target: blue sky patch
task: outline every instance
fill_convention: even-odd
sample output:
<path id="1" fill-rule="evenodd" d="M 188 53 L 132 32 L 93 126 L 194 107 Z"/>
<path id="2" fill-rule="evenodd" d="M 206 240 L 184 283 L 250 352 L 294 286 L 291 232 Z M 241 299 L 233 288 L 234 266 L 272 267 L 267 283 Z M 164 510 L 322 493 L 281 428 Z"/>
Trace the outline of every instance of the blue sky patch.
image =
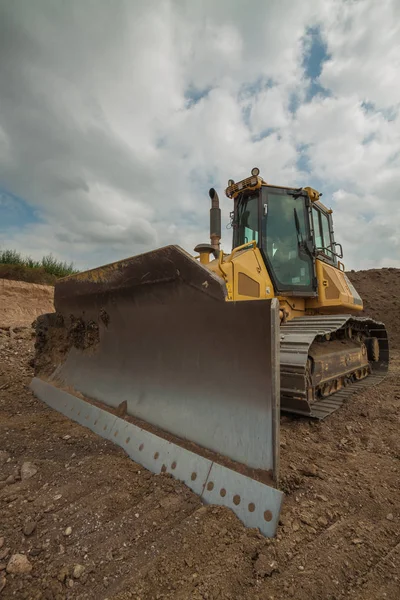
<path id="1" fill-rule="evenodd" d="M 373 103 L 369 101 L 363 101 L 361 104 L 361 108 L 363 109 L 365 113 L 369 113 L 377 111 L 375 106 L 374 103 Z"/>
<path id="2" fill-rule="evenodd" d="M 314 97 L 318 95 L 324 97 L 328 97 L 332 95 L 330 91 L 323 87 L 316 81 L 311 81 L 307 89 L 306 98 L 306 102 L 307 102 L 311 101 Z"/>
<path id="3" fill-rule="evenodd" d="M 322 71 L 323 63 L 329 60 L 330 56 L 328 52 L 326 44 L 322 37 L 320 27 L 317 26 L 308 28 L 303 41 L 304 47 L 304 54 L 302 64 L 306 77 L 309 81 L 306 97 L 306 101 L 310 101 L 314 96 L 318 95 L 329 96 L 330 92 L 321 86 L 318 79 Z"/>
<path id="4" fill-rule="evenodd" d="M 256 134 L 253 135 L 251 139 L 252 139 L 252 142 L 257 142 L 262 140 L 277 132 L 277 128 L 275 128 L 269 127 Z"/>
<path id="5" fill-rule="evenodd" d="M 250 121 L 251 113 L 253 105 L 250 103 L 244 105 L 241 109 L 242 117 L 244 123 L 249 129 L 250 125 Z"/>
<path id="6" fill-rule="evenodd" d="M 363 141 L 362 139 L 362 144 L 365 145 L 369 144 L 371 142 L 375 139 L 376 139 L 376 133 L 373 132 L 364 137 Z"/>
<path id="7" fill-rule="evenodd" d="M 385 108 L 380 108 L 376 106 L 373 102 L 366 100 L 361 103 L 361 107 L 366 114 L 378 113 L 382 115 L 384 119 L 385 119 L 389 122 L 394 121 L 397 117 L 399 110 L 397 104 L 391 107 Z"/>
<path id="8" fill-rule="evenodd" d="M 327 46 L 321 35 L 320 27 L 316 26 L 317 27 L 311 27 L 307 29 L 304 41 L 305 50 L 303 60 L 303 67 L 306 75 L 309 79 L 314 80 L 318 78 L 322 71 L 322 66 L 325 61 L 329 60 L 330 56 L 327 50 Z"/>
<path id="9" fill-rule="evenodd" d="M 25 201 L 22 199 L 9 192 L 0 186 L 0 231 L 5 231 L 11 228 L 21 228 L 41 221 L 36 210 Z"/>
<path id="10" fill-rule="evenodd" d="M 307 146 L 303 146 L 298 148 L 297 149 L 298 154 L 297 159 L 297 168 L 301 171 L 309 173 L 311 173 L 310 158 L 307 151 Z"/>
<path id="11" fill-rule="evenodd" d="M 260 76 L 255 80 L 249 83 L 242 85 L 240 90 L 239 97 L 244 98 L 252 97 L 266 90 L 275 86 L 276 82 L 270 77 Z"/>
<path id="12" fill-rule="evenodd" d="M 288 109 L 290 113 L 294 114 L 297 110 L 299 107 L 301 103 L 299 96 L 294 92 L 292 93 L 291 93 L 289 98 Z"/>
<path id="13" fill-rule="evenodd" d="M 191 85 L 185 92 L 186 108 L 190 108 L 195 105 L 199 103 L 203 98 L 207 97 L 212 88 L 211 86 L 207 87 L 203 89 L 198 89 Z"/>
<path id="14" fill-rule="evenodd" d="M 311 159 L 311 154 L 314 150 L 312 145 L 306 144 L 299 144 L 296 146 L 297 156 L 296 165 L 300 172 L 301 179 L 299 180 L 298 184 L 304 187 L 309 186 L 326 195 L 331 195 L 336 188 L 332 188 L 319 178 L 313 174 Z"/>

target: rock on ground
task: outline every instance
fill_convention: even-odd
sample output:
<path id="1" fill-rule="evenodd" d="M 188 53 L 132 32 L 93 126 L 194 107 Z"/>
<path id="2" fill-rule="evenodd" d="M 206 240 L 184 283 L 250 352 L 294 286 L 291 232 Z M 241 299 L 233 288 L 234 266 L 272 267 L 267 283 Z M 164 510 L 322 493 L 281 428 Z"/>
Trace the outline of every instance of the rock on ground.
<path id="1" fill-rule="evenodd" d="M 25 462 L 22 464 L 21 471 L 21 480 L 24 481 L 31 478 L 32 477 L 36 474 L 38 470 L 35 466 L 35 465 L 30 462 Z"/>
<path id="2" fill-rule="evenodd" d="M 11 556 L 6 568 L 7 573 L 14 574 L 23 574 L 30 573 L 32 569 L 32 566 L 28 559 L 25 555 L 21 554 L 15 554 Z"/>

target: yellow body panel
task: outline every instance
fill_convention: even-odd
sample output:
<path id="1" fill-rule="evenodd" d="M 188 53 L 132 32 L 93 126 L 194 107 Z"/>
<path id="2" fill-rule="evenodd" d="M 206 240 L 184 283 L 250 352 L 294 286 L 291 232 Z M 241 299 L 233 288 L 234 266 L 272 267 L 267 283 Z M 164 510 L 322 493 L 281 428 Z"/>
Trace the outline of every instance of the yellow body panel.
<path id="1" fill-rule="evenodd" d="M 254 248 L 251 250 L 244 250 L 234 256 L 232 260 L 233 270 L 233 300 L 243 300 L 266 299 L 274 297 L 274 289 L 272 283 L 260 252 L 258 248 Z"/>
<path id="2" fill-rule="evenodd" d="M 254 242 L 236 249 L 229 255 L 221 254 L 219 259 L 214 260 L 205 265 L 209 269 L 224 279 L 226 284 L 228 301 L 242 301 L 264 299 L 276 297 L 279 299 L 283 320 L 289 320 L 307 314 L 338 314 L 359 311 L 364 308 L 360 298 L 343 271 L 320 260 L 316 259 L 316 273 L 318 284 L 318 297 L 289 296 L 277 295 L 260 251 Z"/>
<path id="3" fill-rule="evenodd" d="M 312 313 L 316 312 L 321 314 L 359 311 L 363 309 L 363 305 L 361 300 L 350 283 L 344 272 L 335 267 L 317 259 L 316 262 L 316 272 L 318 284 L 318 298 L 306 298 L 306 309 L 308 313 Z"/>
<path id="4" fill-rule="evenodd" d="M 211 270 L 224 279 L 227 287 L 228 295 L 227 300 L 237 301 L 250 300 L 267 299 L 275 297 L 274 289 L 263 259 L 259 249 L 247 243 L 247 248 L 240 249 L 236 249 L 229 255 L 221 255 L 220 259 L 213 260 L 206 266 Z"/>
<path id="5" fill-rule="evenodd" d="M 305 306 L 305 299 L 300 297 L 292 297 L 278 296 L 280 307 L 283 312 L 285 322 L 288 321 L 296 317 L 300 317 L 306 315 Z"/>

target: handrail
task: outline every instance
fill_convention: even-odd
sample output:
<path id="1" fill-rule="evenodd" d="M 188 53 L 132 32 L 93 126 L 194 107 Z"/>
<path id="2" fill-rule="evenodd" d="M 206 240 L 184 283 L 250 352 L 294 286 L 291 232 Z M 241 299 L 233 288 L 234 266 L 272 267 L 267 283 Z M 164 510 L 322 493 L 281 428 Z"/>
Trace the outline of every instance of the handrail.
<path id="1" fill-rule="evenodd" d="M 231 262 L 235 254 L 240 251 L 246 248 L 251 245 L 254 249 L 257 247 L 257 243 L 255 240 L 251 240 L 253 241 L 248 242 L 237 247 L 233 249 L 226 262 Z"/>

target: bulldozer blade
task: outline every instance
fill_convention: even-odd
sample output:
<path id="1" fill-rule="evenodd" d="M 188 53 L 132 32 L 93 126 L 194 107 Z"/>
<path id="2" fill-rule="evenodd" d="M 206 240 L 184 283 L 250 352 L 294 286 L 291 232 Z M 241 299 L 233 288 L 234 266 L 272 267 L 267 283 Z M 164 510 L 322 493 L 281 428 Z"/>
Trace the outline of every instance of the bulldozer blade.
<path id="1" fill-rule="evenodd" d="M 122 446 L 134 460 L 155 472 L 165 469 L 200 494 L 205 501 L 230 506 L 246 525 L 258 527 L 266 535 L 273 535 L 278 522 L 282 493 L 276 489 L 279 473 L 279 308 L 277 299 L 250 302 L 225 302 L 225 283 L 178 247 L 171 246 L 61 280 L 55 288 L 55 315 L 44 317 L 38 324 L 38 366 L 42 355 L 52 355 L 52 372 L 39 372 L 31 385 L 35 393 L 47 403 Z M 55 351 L 55 339 L 62 348 Z"/>
<path id="2" fill-rule="evenodd" d="M 55 387 L 40 379 L 34 378 L 31 385 L 33 392 L 51 407 L 103 437 L 118 445 L 135 461 L 154 473 L 168 473 L 185 484 L 193 491 L 200 496 L 205 503 L 225 506 L 231 509 L 247 527 L 258 528 L 264 536 L 274 537 L 278 523 L 283 496 L 282 492 L 261 482 L 235 471 L 151 433 L 109 412 Z"/>

